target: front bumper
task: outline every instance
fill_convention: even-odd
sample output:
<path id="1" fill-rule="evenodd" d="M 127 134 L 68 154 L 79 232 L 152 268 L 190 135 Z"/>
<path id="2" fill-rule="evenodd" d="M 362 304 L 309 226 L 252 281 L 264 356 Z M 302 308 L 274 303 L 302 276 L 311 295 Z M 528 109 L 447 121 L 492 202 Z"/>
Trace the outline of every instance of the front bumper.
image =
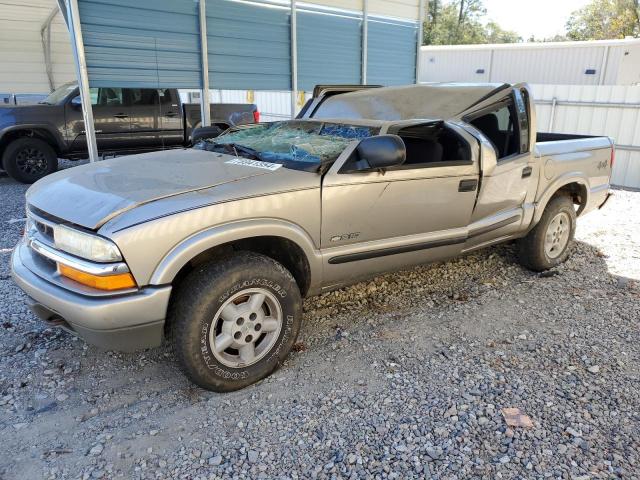
<path id="1" fill-rule="evenodd" d="M 28 305 L 38 317 L 52 325 L 61 327 L 73 332 L 89 343 L 102 348 L 127 352 L 161 345 L 166 314 L 172 287 L 149 287 L 121 295 L 90 296 L 77 293 L 49 281 L 33 272 L 28 266 L 33 265 L 32 253 L 25 243 L 21 242 L 14 250 L 11 261 L 12 275 L 15 282 L 29 297 Z"/>

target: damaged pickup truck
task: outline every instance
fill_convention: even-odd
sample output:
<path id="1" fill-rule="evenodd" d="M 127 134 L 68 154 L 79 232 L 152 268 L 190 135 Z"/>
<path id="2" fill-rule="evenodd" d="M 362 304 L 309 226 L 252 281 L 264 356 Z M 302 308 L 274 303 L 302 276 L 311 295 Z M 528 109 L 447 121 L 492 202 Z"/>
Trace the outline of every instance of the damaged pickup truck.
<path id="1" fill-rule="evenodd" d="M 521 263 L 535 272 L 551 268 L 568 258 L 578 218 L 606 203 L 614 154 L 610 138 L 536 133 L 535 109 L 527 85 L 464 84 L 435 84 L 363 89 L 320 88 L 297 120 L 233 127 L 217 137 L 203 139 L 193 148 L 112 159 L 52 174 L 33 185 L 27 193 L 27 224 L 24 237 L 12 254 L 13 279 L 27 293 L 32 310 L 45 321 L 64 328 L 101 347 L 124 351 L 157 346 L 166 337 L 171 339 L 183 371 L 194 383 L 217 392 L 243 388 L 269 375 L 287 357 L 302 325 L 302 297 L 338 288 L 382 273 L 449 258 L 502 242 L 516 239 Z"/>

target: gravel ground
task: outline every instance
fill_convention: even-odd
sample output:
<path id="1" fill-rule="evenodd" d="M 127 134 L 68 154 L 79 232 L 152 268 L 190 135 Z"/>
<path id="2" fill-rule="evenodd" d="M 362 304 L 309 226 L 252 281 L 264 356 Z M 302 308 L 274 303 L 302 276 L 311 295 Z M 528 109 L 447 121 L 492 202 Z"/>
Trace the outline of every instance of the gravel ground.
<path id="1" fill-rule="evenodd" d="M 640 478 L 640 301 L 640 228 L 637 222 L 640 194 L 619 191 L 604 210 L 580 219 L 576 245 L 569 261 L 548 275 L 536 275 L 516 265 L 513 246 L 501 246 L 451 261 L 386 276 L 306 301 L 300 347 L 272 377 L 243 391 L 221 395 L 193 388 L 180 373 L 168 346 L 134 355 L 100 351 L 62 332 L 43 327 L 23 305 L 23 296 L 9 278 L 8 259 L 22 229 L 24 187 L 3 176 L 0 180 L 0 279 L 2 290 L 0 314 L 0 478 L 293 478 Z M 532 420 L 531 428 L 506 425 L 502 408 L 518 408 Z"/>

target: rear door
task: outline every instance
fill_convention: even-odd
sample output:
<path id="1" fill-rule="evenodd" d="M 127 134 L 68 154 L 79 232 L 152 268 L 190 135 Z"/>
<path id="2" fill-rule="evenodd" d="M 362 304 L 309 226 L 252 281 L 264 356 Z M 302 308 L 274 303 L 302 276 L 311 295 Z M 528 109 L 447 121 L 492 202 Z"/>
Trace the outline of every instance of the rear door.
<path id="1" fill-rule="evenodd" d="M 180 105 L 180 101 L 177 90 L 173 89 L 161 89 L 157 91 L 159 95 L 160 127 L 159 133 L 161 144 L 168 147 L 181 146 L 184 142 L 183 120 Z"/>
<path id="2" fill-rule="evenodd" d="M 498 98 L 482 105 L 478 110 L 464 115 L 463 121 L 467 123 L 466 128 L 481 141 L 481 177 L 477 203 L 472 214 L 468 240 L 464 250 L 500 239 L 520 230 L 523 223 L 533 210 L 533 196 L 528 194 L 536 191 L 533 183 L 537 177 L 535 158 L 531 155 L 530 116 L 526 100 L 523 96 L 524 89 L 515 87 Z"/>
<path id="3" fill-rule="evenodd" d="M 130 106 L 131 122 L 131 148 L 142 149 L 158 148 L 162 145 L 160 135 L 160 106 L 158 89 L 126 89 L 126 94 L 127 100 Z"/>

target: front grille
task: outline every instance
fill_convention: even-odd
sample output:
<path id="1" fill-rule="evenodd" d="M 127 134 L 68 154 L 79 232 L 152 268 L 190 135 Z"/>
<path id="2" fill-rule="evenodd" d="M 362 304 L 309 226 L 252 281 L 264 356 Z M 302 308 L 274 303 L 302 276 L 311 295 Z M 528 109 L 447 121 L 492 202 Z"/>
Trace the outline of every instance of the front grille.
<path id="1" fill-rule="evenodd" d="M 52 243 L 54 242 L 53 227 L 52 225 L 43 223 L 35 219 L 32 219 L 37 230 L 44 238 Z"/>

